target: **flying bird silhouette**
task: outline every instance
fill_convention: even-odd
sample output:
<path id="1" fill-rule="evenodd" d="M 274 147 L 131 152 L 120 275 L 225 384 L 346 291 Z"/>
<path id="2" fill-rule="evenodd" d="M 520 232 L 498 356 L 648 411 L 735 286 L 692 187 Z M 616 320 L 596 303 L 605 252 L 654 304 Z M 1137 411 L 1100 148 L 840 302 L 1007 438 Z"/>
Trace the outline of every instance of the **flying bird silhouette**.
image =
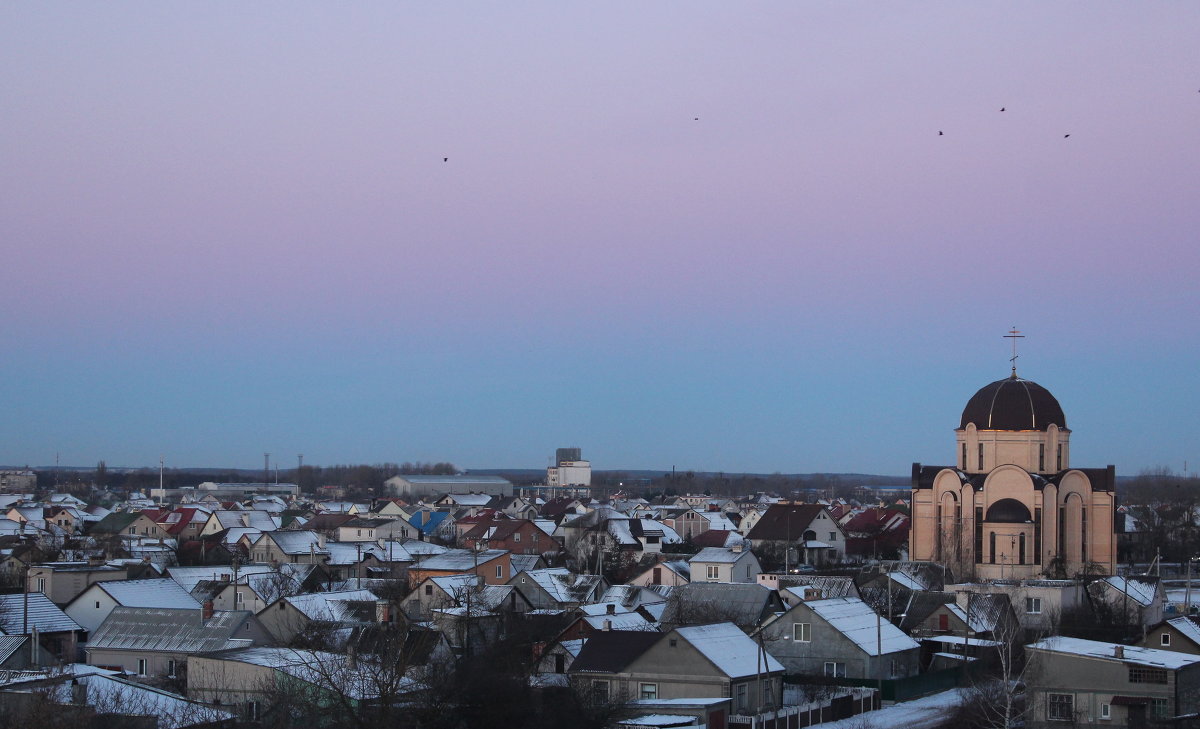
<path id="1" fill-rule="evenodd" d="M 943 131 L 939 131 L 938 134 L 940 136 L 944 135 Z"/>
<path id="2" fill-rule="evenodd" d="M 1070 134 L 1066 134 L 1065 133 L 1064 138 L 1069 138 L 1070 136 Z"/>
<path id="3" fill-rule="evenodd" d="M 447 162 L 448 161 L 448 157 L 444 157 L 443 160 L 443 162 Z"/>
<path id="4" fill-rule="evenodd" d="M 1000 110 L 1000 112 L 1004 112 L 1005 111 L 1005 107 L 1002 107 Z"/>

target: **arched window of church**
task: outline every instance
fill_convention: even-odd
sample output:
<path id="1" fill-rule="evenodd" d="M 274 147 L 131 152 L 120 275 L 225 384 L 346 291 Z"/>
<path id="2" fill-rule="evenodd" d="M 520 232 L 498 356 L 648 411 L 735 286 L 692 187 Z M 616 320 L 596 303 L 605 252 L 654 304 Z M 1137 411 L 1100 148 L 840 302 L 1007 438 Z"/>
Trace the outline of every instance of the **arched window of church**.
<path id="1" fill-rule="evenodd" d="M 996 560 L 996 533 L 992 530 L 989 534 L 989 563 L 995 564 Z"/>
<path id="2" fill-rule="evenodd" d="M 984 444 L 979 442 L 978 449 L 978 470 L 984 470 Z"/>
<path id="3" fill-rule="evenodd" d="M 1038 466 L 1038 472 L 1045 472 L 1045 443 L 1039 443 Z"/>
<path id="4" fill-rule="evenodd" d="M 961 446 L 961 466 L 960 466 L 963 470 L 967 470 L 967 445 L 964 441 Z"/>
<path id="5" fill-rule="evenodd" d="M 1019 534 L 1019 555 L 1018 564 L 1023 565 L 1026 563 L 1026 535 L 1024 531 Z"/>
<path id="6" fill-rule="evenodd" d="M 1057 450 L 1057 455 L 1056 457 L 1057 461 L 1057 465 L 1056 470 L 1061 471 L 1063 467 L 1062 458 L 1062 445 L 1058 443 Z"/>

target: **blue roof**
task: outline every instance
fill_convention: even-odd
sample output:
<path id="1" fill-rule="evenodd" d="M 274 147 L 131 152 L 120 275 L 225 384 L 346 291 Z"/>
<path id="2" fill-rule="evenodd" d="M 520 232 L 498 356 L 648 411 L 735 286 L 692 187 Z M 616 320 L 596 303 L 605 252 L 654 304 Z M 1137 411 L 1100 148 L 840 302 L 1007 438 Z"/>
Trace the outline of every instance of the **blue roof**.
<path id="1" fill-rule="evenodd" d="M 446 512 L 418 512 L 409 519 L 409 523 L 418 528 L 422 533 L 427 534 L 436 530 L 441 523 L 450 515 Z M 422 517 L 428 518 L 422 524 Z"/>

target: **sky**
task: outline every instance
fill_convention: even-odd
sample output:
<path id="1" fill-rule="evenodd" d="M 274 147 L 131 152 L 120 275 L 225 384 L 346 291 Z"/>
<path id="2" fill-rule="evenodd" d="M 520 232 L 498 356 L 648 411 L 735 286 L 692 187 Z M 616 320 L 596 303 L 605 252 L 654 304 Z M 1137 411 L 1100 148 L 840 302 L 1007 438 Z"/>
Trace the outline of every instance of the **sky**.
<path id="1" fill-rule="evenodd" d="M 1169 2 L 758 2 L 564 3 L 498 3 L 0 3 L 0 465 L 63 465 L 261 467 L 265 451 L 284 468 L 305 464 L 450 461 L 463 468 L 542 468 L 558 446 L 579 446 L 597 469 L 908 474 L 911 462 L 951 463 L 961 408 L 979 387 L 1009 375 L 1010 327 L 1022 331 L 1018 372 L 1057 395 L 1072 431 L 1072 465 L 1200 470 L 1197 381 L 1200 143 L 1200 4 Z"/>

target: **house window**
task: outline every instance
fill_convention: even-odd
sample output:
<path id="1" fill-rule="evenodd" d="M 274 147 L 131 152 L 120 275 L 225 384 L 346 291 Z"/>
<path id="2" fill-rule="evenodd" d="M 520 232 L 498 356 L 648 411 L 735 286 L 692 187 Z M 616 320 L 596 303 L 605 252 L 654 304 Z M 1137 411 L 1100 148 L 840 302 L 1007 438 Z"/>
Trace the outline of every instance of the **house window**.
<path id="1" fill-rule="evenodd" d="M 148 663 L 147 659 L 138 659 L 137 664 L 137 675 L 142 676 L 146 676 L 148 672 Z"/>
<path id="2" fill-rule="evenodd" d="M 654 700 L 658 698 L 658 689 L 656 683 L 640 683 L 639 698 L 642 700 Z"/>
<path id="3" fill-rule="evenodd" d="M 747 699 L 748 693 L 747 686 L 745 683 L 737 685 L 736 692 L 735 711 L 740 713 L 746 710 L 748 703 Z"/>
<path id="4" fill-rule="evenodd" d="M 46 579 L 43 577 L 39 577 L 37 580 L 37 592 L 45 593 L 46 589 Z"/>
<path id="5" fill-rule="evenodd" d="M 1160 645 L 1165 647 L 1171 645 L 1171 637 L 1169 633 L 1163 633 L 1160 637 Z"/>
<path id="6" fill-rule="evenodd" d="M 1041 598 L 1027 598 L 1025 600 L 1025 611 L 1029 614 L 1040 614 L 1042 611 L 1042 603 Z"/>
<path id="7" fill-rule="evenodd" d="M 432 594 L 432 585 L 428 584 L 426 584 L 424 588 L 424 592 L 426 596 L 431 596 Z"/>
<path id="8" fill-rule="evenodd" d="M 170 677 L 175 677 L 177 668 L 175 659 L 168 659 L 167 664 L 167 675 Z"/>
<path id="9" fill-rule="evenodd" d="M 824 662 L 824 676 L 837 678 L 838 677 L 846 677 L 846 664 L 843 662 Z"/>
<path id="10" fill-rule="evenodd" d="M 773 695 L 773 682 L 769 679 L 762 684 L 762 695 L 761 700 L 764 707 L 773 706 L 774 702 Z"/>
<path id="11" fill-rule="evenodd" d="M 133 535 L 136 534 L 136 527 L 130 527 L 129 530 L 129 534 Z"/>
<path id="12" fill-rule="evenodd" d="M 801 642 L 811 642 L 811 623 L 793 623 L 793 640 Z"/>
<path id="13" fill-rule="evenodd" d="M 100 609 L 100 601 L 96 600 L 98 601 L 95 601 L 95 607 L 96 609 Z"/>
<path id="14" fill-rule="evenodd" d="M 1168 700 L 1164 698 L 1155 698 L 1151 700 L 1150 711 L 1150 717 L 1157 719 L 1164 719 L 1168 717 Z"/>
<path id="15" fill-rule="evenodd" d="M 1167 673 L 1165 669 L 1159 669 L 1139 667 L 1131 667 L 1129 670 L 1129 683 L 1136 683 L 1167 684 Z"/>
<path id="16" fill-rule="evenodd" d="M 496 565 L 495 576 L 498 580 L 503 578 L 503 565 Z"/>
<path id="17" fill-rule="evenodd" d="M 248 721 L 255 722 L 260 721 L 260 703 L 257 701 L 250 701 L 246 703 L 246 717 Z"/>
<path id="18" fill-rule="evenodd" d="M 945 612 L 938 615 L 938 630 L 943 631 L 948 631 L 949 629 L 948 616 Z"/>
<path id="19" fill-rule="evenodd" d="M 707 565 L 706 569 L 707 579 L 712 580 L 719 579 L 719 565 Z"/>
<path id="20" fill-rule="evenodd" d="M 514 533 L 513 536 L 513 541 L 518 543 L 521 541 L 521 537 L 520 533 Z"/>
<path id="21" fill-rule="evenodd" d="M 1047 719 L 1055 721 L 1074 721 L 1073 698 L 1073 694 L 1053 694 L 1048 694 L 1047 705 Z"/>
<path id="22" fill-rule="evenodd" d="M 607 680 L 593 680 L 592 685 L 592 697 L 594 702 L 599 703 L 607 703 L 609 699 L 609 684 Z"/>
<path id="23" fill-rule="evenodd" d="M 1100 718 L 1104 720 L 1111 719 L 1111 705 L 1106 703 L 1101 705 L 1100 710 Z"/>

